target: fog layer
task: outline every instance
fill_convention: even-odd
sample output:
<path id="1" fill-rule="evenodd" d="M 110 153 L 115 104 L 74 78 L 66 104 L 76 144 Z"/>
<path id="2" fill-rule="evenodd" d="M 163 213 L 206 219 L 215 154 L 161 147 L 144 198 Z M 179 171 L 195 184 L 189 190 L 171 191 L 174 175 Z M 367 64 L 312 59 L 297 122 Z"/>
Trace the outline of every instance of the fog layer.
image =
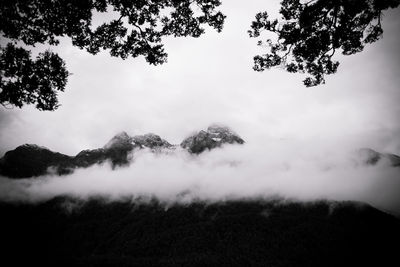
<path id="1" fill-rule="evenodd" d="M 277 197 L 305 201 L 325 199 L 332 200 L 349 200 L 366 202 L 376 207 L 400 215 L 400 168 L 391 167 L 389 163 L 384 160 L 373 166 L 363 164 L 353 144 L 358 144 L 352 139 L 338 147 L 338 141 L 320 140 L 309 141 L 299 140 L 258 140 L 241 145 L 230 145 L 195 156 L 178 149 L 172 152 L 156 154 L 146 150 L 134 151 L 132 165 L 112 170 L 110 163 L 98 165 L 85 169 L 77 169 L 73 174 L 65 176 L 50 175 L 31 179 L 13 180 L 4 177 L 0 178 L 0 198 L 4 201 L 25 201 L 33 202 L 44 201 L 56 196 L 69 195 L 85 199 L 89 197 L 100 195 L 115 200 L 128 197 L 152 197 L 171 203 L 197 200 L 214 201 L 245 198 L 264 198 Z"/>

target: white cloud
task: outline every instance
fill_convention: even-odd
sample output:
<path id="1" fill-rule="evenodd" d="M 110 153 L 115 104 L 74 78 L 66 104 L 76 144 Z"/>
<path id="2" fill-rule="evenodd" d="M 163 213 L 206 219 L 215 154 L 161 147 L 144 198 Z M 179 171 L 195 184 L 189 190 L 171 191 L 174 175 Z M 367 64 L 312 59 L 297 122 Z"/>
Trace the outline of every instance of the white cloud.
<path id="1" fill-rule="evenodd" d="M 11 201 L 42 201 L 56 196 L 69 195 L 81 198 L 100 195 L 116 199 L 141 196 L 158 198 L 163 201 L 172 202 L 199 199 L 213 201 L 238 198 L 264 197 L 279 196 L 285 198 L 307 201 L 321 199 L 363 201 L 385 210 L 400 214 L 400 198 L 398 192 L 400 185 L 400 169 L 391 167 L 384 161 L 375 166 L 364 166 L 351 146 L 352 142 L 344 144 L 340 150 L 336 145 L 321 140 L 310 147 L 309 142 L 290 140 L 280 141 L 267 139 L 260 143 L 247 143 L 243 145 L 232 145 L 194 156 L 182 150 L 166 154 L 153 154 L 146 150 L 134 153 L 134 162 L 129 166 L 112 170 L 109 164 L 99 165 L 85 169 L 78 169 L 70 176 L 45 176 L 31 179 L 15 180 L 0 177 L 0 199 Z"/>

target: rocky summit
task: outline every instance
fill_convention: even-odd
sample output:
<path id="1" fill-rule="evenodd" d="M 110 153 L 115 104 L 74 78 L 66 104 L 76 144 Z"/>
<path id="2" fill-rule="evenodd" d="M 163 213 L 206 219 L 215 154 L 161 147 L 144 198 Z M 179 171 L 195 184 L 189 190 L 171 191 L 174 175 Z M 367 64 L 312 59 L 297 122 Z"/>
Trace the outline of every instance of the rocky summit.
<path id="1" fill-rule="evenodd" d="M 209 150 L 214 148 L 219 147 L 224 144 L 243 144 L 244 140 L 227 127 L 214 125 L 209 127 L 208 127 L 206 131 L 202 130 L 196 134 L 193 135 L 187 138 L 181 143 L 181 147 L 188 149 L 189 152 L 197 154 L 201 153 L 206 150 Z"/>
<path id="2" fill-rule="evenodd" d="M 107 150 L 108 149 L 114 149 L 123 148 L 132 149 L 134 145 L 133 143 L 132 145 L 132 137 L 131 137 L 125 132 L 121 132 L 113 137 L 103 148 Z"/>
<path id="3" fill-rule="evenodd" d="M 157 135 L 156 134 L 148 133 L 149 134 L 141 135 L 137 135 L 132 138 L 133 145 L 137 145 L 141 147 L 139 148 L 149 148 L 154 150 L 158 150 L 164 148 L 172 148 L 173 146 L 168 142 Z"/>

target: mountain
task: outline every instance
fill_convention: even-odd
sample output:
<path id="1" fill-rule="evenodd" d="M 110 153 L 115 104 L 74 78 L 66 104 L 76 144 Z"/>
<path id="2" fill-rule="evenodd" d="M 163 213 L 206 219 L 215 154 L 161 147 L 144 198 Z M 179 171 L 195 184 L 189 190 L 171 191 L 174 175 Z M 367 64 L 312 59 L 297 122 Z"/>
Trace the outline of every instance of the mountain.
<path id="1" fill-rule="evenodd" d="M 209 150 L 218 147 L 222 146 L 224 144 L 243 144 L 244 140 L 227 127 L 221 126 L 213 125 L 208 127 L 206 131 L 202 130 L 199 132 L 189 137 L 182 141 L 181 146 L 186 149 L 192 153 L 198 154 L 208 149 Z"/>
<path id="2" fill-rule="evenodd" d="M 159 136 L 151 133 L 143 135 L 139 135 L 132 137 L 125 132 L 122 132 L 114 136 L 103 148 L 91 150 L 85 150 L 79 153 L 73 160 L 71 166 L 72 168 L 79 167 L 87 167 L 92 165 L 101 163 L 107 160 L 110 160 L 113 166 L 117 166 L 129 164 L 130 159 L 128 155 L 136 149 L 141 149 L 148 148 L 155 152 L 164 149 L 171 149 L 173 146 Z"/>
<path id="3" fill-rule="evenodd" d="M 11 151 L 6 152 L 3 158 L 0 159 L 0 175 L 6 176 L 12 178 L 23 178 L 39 176 L 52 172 L 60 175 L 72 173 L 75 168 L 85 168 L 96 164 L 100 164 L 106 161 L 110 161 L 113 167 L 127 165 L 131 162 L 131 156 L 135 150 L 144 149 L 148 149 L 155 153 L 159 153 L 163 151 L 171 151 L 175 149 L 177 145 L 173 145 L 156 134 L 150 133 L 142 135 L 130 136 L 125 132 L 121 132 L 116 135 L 101 148 L 81 151 L 75 156 L 69 156 L 54 152 L 44 147 L 40 147 L 35 145 L 22 145 Z M 239 136 L 226 127 L 218 126 L 209 126 L 206 131 L 201 131 L 197 134 L 187 138 L 181 143 L 181 147 L 187 150 L 189 153 L 198 154 L 204 151 L 222 146 L 224 144 L 242 144 L 245 142 Z"/>
<path id="4" fill-rule="evenodd" d="M 173 148 L 174 146 L 169 143 L 165 140 L 160 138 L 160 136 L 150 133 L 143 135 L 137 135 L 132 138 L 133 143 L 140 146 L 140 148 L 149 148 L 153 150 L 154 151 L 158 151 L 165 148 Z"/>
<path id="5" fill-rule="evenodd" d="M 132 141 L 132 137 L 131 137 L 125 132 L 121 132 L 114 136 L 103 148 L 107 150 L 108 149 L 116 149 L 120 148 L 124 149 L 125 148 L 129 149 L 133 149 L 134 145 Z"/>
<path id="6" fill-rule="evenodd" d="M 31 144 L 27 144 L 20 146 L 13 150 L 6 152 L 4 156 L 0 160 L 0 175 L 12 178 L 25 178 L 43 175 L 50 173 L 55 173 L 59 175 L 70 174 L 77 168 L 86 168 L 95 164 L 99 164 L 110 161 L 113 168 L 119 166 L 129 165 L 136 150 L 147 149 L 154 153 L 160 153 L 164 151 L 174 151 L 178 145 L 173 145 L 156 134 L 150 133 L 142 135 L 130 136 L 125 132 L 121 132 L 116 135 L 101 148 L 81 151 L 75 156 L 70 156 L 49 150 L 48 148 Z M 186 138 L 180 143 L 180 147 L 194 155 L 226 145 L 235 144 L 244 144 L 244 140 L 229 128 L 224 126 L 213 125 L 204 130 L 202 130 Z M 382 161 L 388 162 L 392 167 L 400 167 L 400 157 L 396 155 L 387 153 L 381 153 L 369 148 L 363 148 L 358 151 L 357 155 L 365 165 L 374 165 Z"/>
<path id="7" fill-rule="evenodd" d="M 10 262 L 4 266 L 150 266 L 276 266 L 284 267 L 307 266 L 399 266 L 398 245 L 400 238 L 400 220 L 364 204 L 349 202 L 317 202 L 304 204 L 277 200 L 242 200 L 211 203 L 196 202 L 183 205 L 167 205 L 154 200 L 145 202 L 137 201 L 108 201 L 97 198 L 86 201 L 59 197 L 37 205 L 16 203 L 0 203 L 0 233 L 2 245 L 2 263 Z"/>
<path id="8" fill-rule="evenodd" d="M 24 178 L 38 176 L 46 174 L 50 171 L 54 172 L 60 175 L 72 173 L 75 168 L 85 168 L 95 164 L 99 164 L 109 160 L 113 167 L 129 164 L 130 160 L 129 155 L 136 149 L 142 149 L 147 148 L 154 152 L 158 152 L 164 149 L 171 149 L 175 147 L 157 135 L 153 134 L 138 135 L 131 138 L 127 133 L 123 132 L 116 135 L 102 148 L 90 150 L 84 150 L 80 152 L 74 157 L 51 151 L 47 148 L 28 144 L 20 146 L 13 150 L 5 153 L 4 157 L 0 159 L 0 174 L 12 178 Z"/>
<path id="9" fill-rule="evenodd" d="M 2 265 L 7 266 L 173 266 L 275 266 L 283 267 L 302 266 L 399 266 L 398 245 L 400 238 L 400 219 L 362 203 L 352 202 L 319 201 L 306 203 L 279 199 L 240 199 L 220 201 L 196 201 L 181 203 L 162 202 L 150 196 L 135 196 L 112 200 L 98 196 L 85 199 L 85 197 L 59 196 L 42 202 L 0 201 L 0 228 Z M 63 155 L 35 145 L 24 145 L 6 153 L 0 160 L 0 174 L 13 178 L 33 177 L 45 174 L 52 170 L 59 174 L 67 174 L 78 168 L 83 168 L 110 160 L 113 167 L 131 163 L 131 154 L 141 149 L 147 149 L 155 153 L 177 151 L 176 147 L 155 134 L 131 136 L 124 132 L 115 135 L 103 148 L 82 151 L 75 156 Z M 230 144 L 243 144 L 244 140 L 227 127 L 211 126 L 206 130 L 200 131 L 183 140 L 180 146 L 194 157 L 199 153 Z M 381 160 L 387 160 L 392 166 L 398 166 L 398 156 L 380 153 L 370 149 L 361 149 L 360 154 L 363 164 L 376 164 Z"/>
<path id="10" fill-rule="evenodd" d="M 381 161 L 385 161 L 389 163 L 389 165 L 390 165 L 394 167 L 399 167 L 400 165 L 400 157 L 394 154 L 386 153 L 380 153 L 372 149 L 368 148 L 363 148 L 358 151 L 358 153 L 363 163 L 369 165 L 375 165 L 379 162 Z"/>
<path id="11" fill-rule="evenodd" d="M 13 150 L 5 153 L 4 157 L 0 159 L 0 174 L 6 176 L 14 178 L 19 178 L 37 176 L 41 175 L 47 172 L 48 168 L 51 166 L 63 166 L 74 159 L 69 156 L 59 153 L 51 151 L 49 149 L 35 145 L 30 144 L 26 144 L 20 146 Z"/>

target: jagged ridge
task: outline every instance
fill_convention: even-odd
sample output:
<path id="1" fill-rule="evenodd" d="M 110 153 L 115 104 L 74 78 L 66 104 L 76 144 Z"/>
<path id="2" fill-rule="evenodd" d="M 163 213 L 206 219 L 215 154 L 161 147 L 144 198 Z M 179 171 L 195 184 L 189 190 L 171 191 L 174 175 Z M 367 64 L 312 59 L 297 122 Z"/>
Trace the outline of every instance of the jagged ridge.
<path id="1" fill-rule="evenodd" d="M 108 160 L 111 161 L 113 167 L 128 164 L 129 162 L 129 154 L 136 149 L 148 148 L 155 152 L 164 149 L 172 148 L 173 146 L 159 136 L 154 134 L 148 134 L 131 137 L 126 133 L 122 132 L 113 137 L 103 148 L 88 150 L 84 150 L 80 152 L 74 157 L 51 151 L 47 148 L 35 145 L 27 144 L 18 147 L 14 150 L 6 152 L 3 158 L 0 159 L 0 174 L 12 178 L 24 178 L 47 174 L 50 167 L 58 174 L 69 174 L 76 168 L 88 167 L 95 164 L 99 164 Z"/>
<path id="2" fill-rule="evenodd" d="M 106 161 L 110 161 L 113 167 L 130 164 L 130 156 L 135 150 L 148 149 L 155 153 L 176 149 L 176 147 L 156 134 L 150 133 L 142 135 L 130 136 L 125 132 L 121 132 L 116 135 L 105 145 L 101 148 L 90 150 L 84 150 L 80 152 L 74 157 L 51 151 L 47 148 L 34 145 L 25 145 L 17 147 L 15 150 L 9 151 L 0 160 L 0 174 L 12 178 L 24 178 L 38 176 L 48 173 L 50 167 L 55 172 L 60 175 L 72 173 L 75 168 L 85 168 L 95 164 L 100 164 Z M 191 153 L 198 154 L 207 149 L 212 149 L 220 146 L 225 143 L 231 144 L 235 143 L 242 144 L 245 142 L 239 136 L 234 134 L 228 127 L 214 126 L 208 127 L 207 131 L 201 131 L 197 134 L 186 139 L 180 145 Z"/>
<path id="3" fill-rule="evenodd" d="M 77 168 L 85 168 L 96 164 L 100 164 L 106 161 L 110 161 L 113 167 L 130 164 L 131 159 L 130 155 L 136 150 L 147 149 L 155 153 L 159 153 L 163 151 L 173 151 L 177 146 L 171 144 L 156 134 L 150 133 L 143 135 L 130 136 L 125 132 L 121 132 L 116 135 L 105 145 L 101 148 L 90 150 L 84 150 L 80 152 L 75 156 L 70 156 L 49 150 L 48 148 L 30 144 L 25 144 L 5 153 L 4 157 L 0 159 L 0 175 L 6 176 L 12 178 L 23 178 L 39 176 L 46 174 L 51 170 L 60 175 L 72 173 Z M 230 129 L 224 126 L 213 125 L 186 138 L 181 142 L 180 147 L 195 155 L 227 144 L 244 144 L 244 140 Z M 358 151 L 359 156 L 363 164 L 370 165 L 374 165 L 383 160 L 388 161 L 392 167 L 400 167 L 400 157 L 394 154 L 380 153 L 374 150 L 367 148 L 363 148 Z"/>

